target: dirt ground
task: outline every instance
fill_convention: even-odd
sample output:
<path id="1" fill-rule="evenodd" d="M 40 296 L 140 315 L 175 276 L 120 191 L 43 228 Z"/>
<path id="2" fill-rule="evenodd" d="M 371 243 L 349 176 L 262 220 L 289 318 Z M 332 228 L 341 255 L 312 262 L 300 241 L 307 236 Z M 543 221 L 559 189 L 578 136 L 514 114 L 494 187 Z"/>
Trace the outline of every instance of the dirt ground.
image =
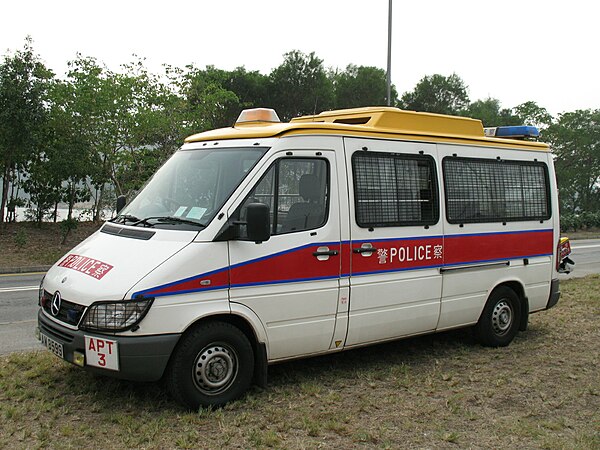
<path id="1" fill-rule="evenodd" d="M 45 352 L 13 354 L 0 359 L 0 448 L 325 448 L 540 449 L 600 449 L 600 275 L 563 282 L 561 300 L 555 308 L 532 315 L 528 331 L 520 333 L 509 347 L 496 349 L 484 348 L 475 343 L 469 330 L 460 330 L 273 366 L 269 370 L 269 386 L 264 391 L 256 388 L 240 400 L 218 410 L 185 411 L 171 400 L 160 384 L 125 382 L 91 375 Z"/>

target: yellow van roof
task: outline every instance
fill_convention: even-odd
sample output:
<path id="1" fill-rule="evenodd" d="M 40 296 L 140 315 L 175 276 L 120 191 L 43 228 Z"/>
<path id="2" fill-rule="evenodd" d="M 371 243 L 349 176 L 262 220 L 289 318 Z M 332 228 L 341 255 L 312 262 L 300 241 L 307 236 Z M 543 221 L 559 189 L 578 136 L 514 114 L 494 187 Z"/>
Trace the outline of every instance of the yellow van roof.
<path id="1" fill-rule="evenodd" d="M 289 123 L 257 122 L 236 123 L 233 127 L 213 130 L 193 135 L 187 138 L 185 142 L 197 142 L 215 140 L 278 137 L 300 134 L 312 134 L 345 135 L 371 137 L 398 138 L 413 140 L 429 140 L 439 142 L 470 142 L 474 144 L 487 145 L 513 147 L 526 147 L 536 150 L 549 151 L 546 144 L 530 141 L 503 139 L 486 137 L 480 120 L 462 117 L 401 110 L 393 107 L 368 107 L 362 108 L 328 111 L 316 115 L 294 118 Z"/>

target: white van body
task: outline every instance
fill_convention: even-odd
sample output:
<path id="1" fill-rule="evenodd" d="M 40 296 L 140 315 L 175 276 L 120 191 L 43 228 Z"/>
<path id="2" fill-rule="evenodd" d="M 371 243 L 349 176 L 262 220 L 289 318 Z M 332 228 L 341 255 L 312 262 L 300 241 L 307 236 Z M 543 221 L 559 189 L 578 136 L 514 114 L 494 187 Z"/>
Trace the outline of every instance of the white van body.
<path id="1" fill-rule="evenodd" d="M 223 403 L 241 395 L 251 382 L 266 383 L 266 364 L 461 327 L 476 326 L 487 345 L 507 345 L 519 329 L 526 329 L 528 314 L 552 307 L 558 300 L 557 246 L 560 238 L 557 192 L 552 157 L 546 145 L 536 142 L 485 137 L 480 121 L 386 108 L 360 108 L 300 118 L 284 124 L 252 121 L 190 137 L 173 158 L 189 158 L 176 169 L 182 173 L 205 154 L 231 156 L 225 166 L 240 176 L 218 205 L 208 205 L 219 189 L 208 187 L 202 200 L 194 199 L 189 179 L 158 207 L 131 202 L 125 211 L 67 254 L 47 272 L 40 290 L 39 332 L 43 343 L 58 356 L 90 370 L 133 380 L 157 380 L 165 375 L 176 397 L 191 407 Z M 260 241 L 250 240 L 250 209 L 247 204 L 269 204 L 268 236 Z M 150 207 L 166 210 L 147 220 L 136 213 Z M 211 183 L 219 184 L 220 174 L 203 167 Z M 149 193 L 159 181 L 151 180 L 139 195 L 153 198 Z M 169 161 L 155 176 L 168 182 Z M 211 219 L 195 227 L 204 215 Z"/>

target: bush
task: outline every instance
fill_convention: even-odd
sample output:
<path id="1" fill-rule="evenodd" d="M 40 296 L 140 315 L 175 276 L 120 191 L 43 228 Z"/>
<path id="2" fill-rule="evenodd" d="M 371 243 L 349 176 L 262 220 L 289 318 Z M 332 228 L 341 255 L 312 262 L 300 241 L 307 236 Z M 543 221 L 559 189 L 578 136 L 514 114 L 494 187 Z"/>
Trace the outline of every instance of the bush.
<path id="1" fill-rule="evenodd" d="M 561 231 L 563 232 L 583 230 L 587 229 L 600 228 L 600 212 L 584 212 L 580 214 L 564 214 L 560 216 L 561 226 Z"/>
<path id="2" fill-rule="evenodd" d="M 66 244 L 67 239 L 71 231 L 77 228 L 78 224 L 78 220 L 73 218 L 69 219 L 66 219 L 61 221 L 60 226 L 62 239 L 61 244 L 62 245 Z"/>
<path id="3" fill-rule="evenodd" d="M 28 238 L 27 234 L 23 228 L 19 228 L 15 235 L 14 241 L 16 246 L 17 245 L 20 249 L 26 246 L 28 242 Z"/>

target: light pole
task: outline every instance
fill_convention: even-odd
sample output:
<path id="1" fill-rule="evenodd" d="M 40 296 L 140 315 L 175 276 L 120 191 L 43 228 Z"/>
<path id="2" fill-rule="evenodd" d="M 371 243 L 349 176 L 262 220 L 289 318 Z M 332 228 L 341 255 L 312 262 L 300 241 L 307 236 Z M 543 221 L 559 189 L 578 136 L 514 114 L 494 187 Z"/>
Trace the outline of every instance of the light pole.
<path id="1" fill-rule="evenodd" d="M 387 66 L 387 105 L 391 107 L 391 48 L 392 38 L 391 40 L 392 34 L 392 0 L 389 0 L 388 17 L 388 43 Z"/>

